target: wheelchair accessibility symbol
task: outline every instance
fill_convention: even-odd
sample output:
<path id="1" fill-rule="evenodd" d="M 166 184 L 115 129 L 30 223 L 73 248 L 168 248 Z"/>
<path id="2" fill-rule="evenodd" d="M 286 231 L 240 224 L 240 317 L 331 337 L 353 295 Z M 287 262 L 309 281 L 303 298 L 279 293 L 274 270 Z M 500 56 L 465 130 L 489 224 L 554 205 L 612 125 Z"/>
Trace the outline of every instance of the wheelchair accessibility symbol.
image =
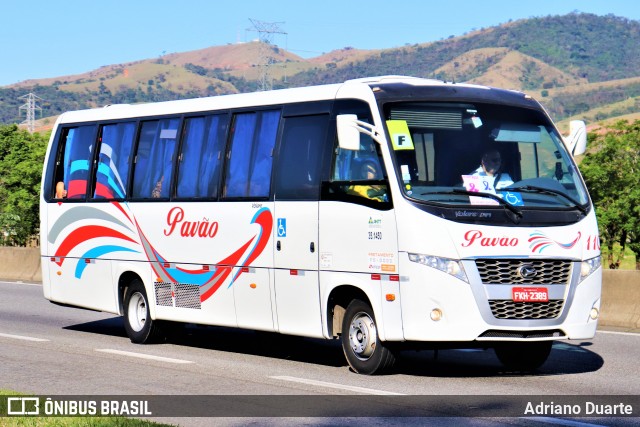
<path id="1" fill-rule="evenodd" d="M 523 206 L 524 204 L 521 194 L 516 192 L 504 192 L 503 195 L 503 199 L 508 203 L 515 206 Z"/>
<path id="2" fill-rule="evenodd" d="M 286 231 L 287 233 L 286 226 L 286 218 L 278 218 L 277 221 L 277 236 L 280 237 L 286 237 Z"/>

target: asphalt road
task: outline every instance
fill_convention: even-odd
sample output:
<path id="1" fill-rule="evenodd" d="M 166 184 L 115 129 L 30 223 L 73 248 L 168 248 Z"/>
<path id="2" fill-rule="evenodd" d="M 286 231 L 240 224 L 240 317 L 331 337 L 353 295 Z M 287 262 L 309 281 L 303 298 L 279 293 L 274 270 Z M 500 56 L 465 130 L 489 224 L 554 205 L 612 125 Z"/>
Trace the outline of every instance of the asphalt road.
<path id="1" fill-rule="evenodd" d="M 254 411 L 224 413 L 225 418 L 215 418 L 216 425 L 300 425 L 359 425 L 366 421 L 366 425 L 457 425 L 462 422 L 469 425 L 638 425 L 640 418 L 560 418 L 547 414 L 530 418 L 517 417 L 501 418 L 494 414 L 477 418 L 454 418 L 479 416 L 468 402 L 489 397 L 495 401 L 517 395 L 530 396 L 533 404 L 567 395 L 583 395 L 585 402 L 593 396 L 630 395 L 629 399 L 634 405 L 640 395 L 640 333 L 599 331 L 594 339 L 580 342 L 556 342 L 548 361 L 534 374 L 505 372 L 492 350 L 474 349 L 402 352 L 397 369 L 390 375 L 369 377 L 350 373 L 338 341 L 317 340 L 226 328 L 189 326 L 169 342 L 155 345 L 134 345 L 126 337 L 121 318 L 110 314 L 56 306 L 43 299 L 41 285 L 6 282 L 0 283 L 0 388 L 41 396 L 172 395 L 194 395 L 208 397 L 211 405 L 211 396 L 236 396 L 241 400 L 253 395 L 258 406 L 282 405 L 282 395 L 290 406 L 300 407 L 317 404 L 313 399 L 326 398 L 329 405 L 338 403 L 335 397 L 363 399 L 352 402 L 359 407 L 346 412 L 347 418 L 312 417 L 302 408 L 298 418 L 254 417 Z M 454 396 L 448 418 L 422 418 L 419 411 L 411 418 L 381 418 L 375 410 L 407 396 Z M 211 425 L 211 419 L 179 415 L 157 420 L 182 425 Z M 416 407 L 412 401 L 402 401 L 401 408 L 410 410 Z M 639 406 L 632 408 L 636 417 L 640 414 Z M 354 417 L 371 414 L 372 418 Z M 270 401 L 271 396 L 281 401 Z"/>

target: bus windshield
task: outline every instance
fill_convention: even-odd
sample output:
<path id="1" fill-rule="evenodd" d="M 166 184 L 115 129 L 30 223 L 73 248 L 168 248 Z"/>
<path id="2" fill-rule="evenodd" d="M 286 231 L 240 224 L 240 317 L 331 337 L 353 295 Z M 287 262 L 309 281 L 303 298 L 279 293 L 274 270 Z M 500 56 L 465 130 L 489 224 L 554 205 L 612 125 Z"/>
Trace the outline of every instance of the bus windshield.
<path id="1" fill-rule="evenodd" d="M 588 199 L 586 189 L 560 136 L 542 111 L 491 104 L 397 102 L 385 104 L 384 111 L 387 128 L 391 141 L 395 165 L 404 193 L 408 198 L 421 202 L 451 205 L 495 205 L 507 203 L 520 208 L 535 207 L 549 209 L 575 208 L 584 212 Z"/>

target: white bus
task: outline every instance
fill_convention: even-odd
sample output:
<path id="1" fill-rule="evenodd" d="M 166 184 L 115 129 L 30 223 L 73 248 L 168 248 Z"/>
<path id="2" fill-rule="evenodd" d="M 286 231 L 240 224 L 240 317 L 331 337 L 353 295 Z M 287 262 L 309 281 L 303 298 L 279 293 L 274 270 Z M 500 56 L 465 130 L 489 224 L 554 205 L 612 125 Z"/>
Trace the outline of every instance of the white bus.
<path id="1" fill-rule="evenodd" d="M 169 322 L 225 326 L 327 339 L 340 338 L 348 364 L 358 373 L 371 374 L 389 369 L 395 361 L 394 352 L 405 345 L 494 347 L 499 360 L 509 368 L 533 370 L 547 360 L 553 340 L 588 339 L 595 335 L 601 296 L 600 247 L 595 213 L 582 178 L 562 138 L 539 103 L 521 92 L 414 78 L 390 76 L 347 81 L 341 84 L 138 105 L 117 105 L 62 114 L 54 127 L 45 161 L 41 197 L 41 238 L 44 297 L 55 303 L 123 315 L 128 336 L 136 344 L 161 339 Z"/>

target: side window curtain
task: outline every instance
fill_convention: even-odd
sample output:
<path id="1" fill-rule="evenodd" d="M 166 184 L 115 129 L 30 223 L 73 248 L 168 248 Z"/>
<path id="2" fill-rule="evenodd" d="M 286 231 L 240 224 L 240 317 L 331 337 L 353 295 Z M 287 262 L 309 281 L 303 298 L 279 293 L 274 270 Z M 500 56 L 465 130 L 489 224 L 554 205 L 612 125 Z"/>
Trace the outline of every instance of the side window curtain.
<path id="1" fill-rule="evenodd" d="M 244 114 L 239 114 L 235 116 L 232 132 L 232 139 L 226 171 L 225 184 L 225 197 L 242 197 L 248 195 L 248 183 L 251 148 L 256 127 L 256 123 L 258 116 L 256 113 L 248 113 Z"/>
<path id="2" fill-rule="evenodd" d="M 228 198 L 247 197 L 268 197 L 270 189 L 270 180 L 272 165 L 273 150 L 277 133 L 280 115 L 280 111 L 262 111 L 258 112 L 236 114 L 231 132 L 231 144 L 225 178 L 225 191 L 224 196 Z"/>
<path id="3" fill-rule="evenodd" d="M 312 116 L 292 117 L 284 119 L 283 133 L 277 162 L 275 186 L 275 199 L 280 200 L 319 200 L 320 171 L 322 159 L 323 148 L 326 142 L 327 129 L 329 121 L 329 114 Z"/>
<path id="4" fill-rule="evenodd" d="M 280 113 L 279 111 L 262 112 L 262 117 L 261 124 L 255 145 L 255 149 L 252 158 L 252 165 L 250 178 L 249 193 L 250 197 L 269 197 L 274 146 L 276 139 L 278 128 Z"/>
<path id="5" fill-rule="evenodd" d="M 94 152 L 94 144 L 96 136 L 96 125 L 88 125 L 69 128 L 64 130 L 62 136 L 62 147 L 58 158 L 55 175 L 54 192 L 54 198 L 86 199 L 87 186 L 89 177 L 89 171 Z"/>
<path id="6" fill-rule="evenodd" d="M 100 199 L 124 199 L 126 195 L 131 156 L 136 126 L 135 122 L 106 125 L 102 127 L 102 132 L 100 140 L 100 147 L 96 177 L 96 182 L 93 197 Z"/>
<path id="7" fill-rule="evenodd" d="M 154 121 L 143 122 L 141 129 L 136 156 L 136 162 L 134 172 L 132 197 L 137 198 L 169 198 L 173 159 L 178 132 L 179 118 Z"/>
<path id="8" fill-rule="evenodd" d="M 216 115 L 214 116 L 187 118 L 185 124 L 185 133 L 179 158 L 179 166 L 177 190 L 177 197 L 196 197 L 201 198 L 208 197 L 217 198 L 218 186 L 225 141 L 226 128 L 228 119 L 226 115 Z"/>

